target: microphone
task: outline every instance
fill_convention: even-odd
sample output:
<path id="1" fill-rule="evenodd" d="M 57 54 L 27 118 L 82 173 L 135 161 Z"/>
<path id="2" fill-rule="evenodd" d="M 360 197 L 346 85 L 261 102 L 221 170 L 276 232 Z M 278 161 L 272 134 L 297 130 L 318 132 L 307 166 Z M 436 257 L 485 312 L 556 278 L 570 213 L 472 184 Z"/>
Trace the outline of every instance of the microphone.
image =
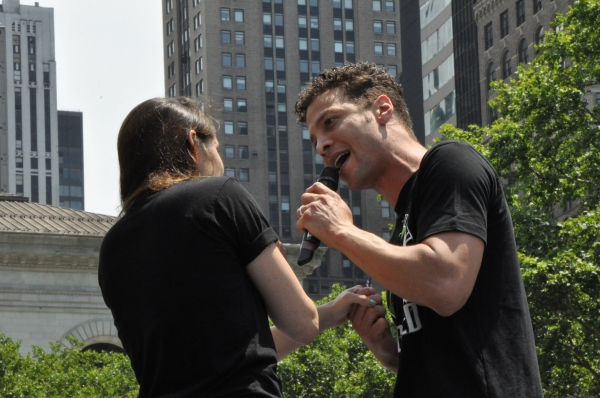
<path id="1" fill-rule="evenodd" d="M 312 260 L 315 251 L 320 245 L 320 240 L 305 230 L 297 263 L 297 264 L 301 266 L 306 264 Z M 333 191 L 337 191 L 338 187 L 339 173 L 338 169 L 334 167 L 325 167 L 322 171 L 316 181 L 320 182 Z"/>

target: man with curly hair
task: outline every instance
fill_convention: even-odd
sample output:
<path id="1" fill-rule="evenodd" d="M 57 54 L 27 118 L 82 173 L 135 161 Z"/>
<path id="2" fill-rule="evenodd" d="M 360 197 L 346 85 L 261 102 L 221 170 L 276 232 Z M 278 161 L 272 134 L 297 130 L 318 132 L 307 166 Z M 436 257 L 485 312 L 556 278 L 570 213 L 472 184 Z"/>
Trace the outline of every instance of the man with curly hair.
<path id="1" fill-rule="evenodd" d="M 382 364 L 398 374 L 393 397 L 542 397 L 542 391 L 530 317 L 518 260 L 511 219 L 498 175 L 489 163 L 470 146 L 456 141 L 445 141 L 427 150 L 416 140 L 400 87 L 391 76 L 372 63 L 359 63 L 324 71 L 300 94 L 296 106 L 298 121 L 307 125 L 312 143 L 326 165 L 338 168 L 342 180 L 353 190 L 374 189 L 394 207 L 398 217 L 389 243 L 353 225 L 351 212 L 340 196 L 317 182 L 302 195 L 302 205 L 297 212 L 299 229 L 309 231 L 327 245 L 342 252 L 358 266 L 389 289 L 388 306 L 395 324 L 393 333 L 384 317 L 386 311 L 381 305 L 371 309 L 358 308 L 350 316 L 353 326 L 369 348 Z"/>

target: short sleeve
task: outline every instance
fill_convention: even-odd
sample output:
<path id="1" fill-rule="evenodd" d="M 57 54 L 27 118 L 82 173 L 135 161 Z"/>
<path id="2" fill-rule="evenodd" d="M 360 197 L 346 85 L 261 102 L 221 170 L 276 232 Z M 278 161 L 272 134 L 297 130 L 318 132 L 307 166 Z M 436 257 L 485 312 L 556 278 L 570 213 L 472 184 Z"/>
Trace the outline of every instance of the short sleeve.
<path id="1" fill-rule="evenodd" d="M 418 176 L 419 181 L 416 187 L 415 198 L 418 211 L 418 220 L 417 243 L 429 236 L 444 232 L 456 231 L 470 234 L 478 237 L 487 243 L 487 215 L 491 196 L 495 187 L 496 174 L 490 164 L 477 152 L 467 144 L 450 140 L 437 145 L 430 150 L 423 159 Z"/>
<path id="2" fill-rule="evenodd" d="M 237 180 L 230 178 L 225 182 L 216 198 L 214 207 L 215 217 L 220 226 L 235 244 L 244 265 L 250 264 L 268 245 L 278 240 L 278 236 L 271 227 L 254 199 L 249 193 Z"/>

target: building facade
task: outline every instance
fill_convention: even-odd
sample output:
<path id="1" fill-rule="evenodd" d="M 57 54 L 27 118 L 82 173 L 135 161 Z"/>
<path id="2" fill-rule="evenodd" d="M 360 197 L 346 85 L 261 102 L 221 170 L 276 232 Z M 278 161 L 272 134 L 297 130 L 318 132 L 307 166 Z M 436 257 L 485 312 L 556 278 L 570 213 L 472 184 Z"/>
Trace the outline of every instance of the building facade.
<path id="1" fill-rule="evenodd" d="M 478 42 L 482 52 L 479 61 L 480 79 L 479 83 L 481 95 L 480 100 L 482 115 L 482 121 L 484 125 L 491 124 L 498 116 L 498 112 L 487 104 L 496 95 L 489 89 L 489 84 L 493 81 L 501 79 L 507 81 L 514 76 L 519 64 L 528 64 L 536 55 L 535 46 L 542 42 L 545 32 L 552 28 L 551 23 L 557 13 L 566 13 L 572 0 L 479 0 L 474 7 L 475 18 L 478 28 Z"/>
<path id="2" fill-rule="evenodd" d="M 56 75 L 53 9 L 36 6 L 21 6 L 19 0 L 3 0 L 0 14 L 0 192 L 16 194 L 28 197 L 34 202 L 50 204 L 59 204 L 59 195 L 58 128 L 56 90 Z"/>
<path id="3" fill-rule="evenodd" d="M 469 124 L 481 124 L 480 108 L 477 31 L 472 8 L 475 0 L 402 0 L 400 13 L 402 60 L 402 74 L 401 79 L 408 107 L 413 120 L 414 130 L 420 141 L 426 145 L 431 145 L 439 135 L 439 127 L 447 122 L 465 129 Z"/>
<path id="4" fill-rule="evenodd" d="M 303 237 L 296 227 L 295 211 L 301 204 L 301 195 L 316 179 L 323 167 L 322 160 L 312 147 L 306 128 L 297 124 L 293 110 L 297 95 L 310 79 L 322 70 L 342 65 L 346 62 L 372 61 L 385 68 L 393 75 L 400 75 L 399 0 L 360 1 L 354 0 L 269 0 L 246 2 L 235 0 L 210 1 L 190 0 L 162 0 L 165 74 L 165 95 L 170 96 L 182 95 L 197 98 L 211 106 L 212 113 L 221 124 L 218 134 L 227 175 L 239 179 L 254 197 L 283 241 L 287 243 L 299 243 Z M 384 237 L 389 235 L 389 224 L 394 222 L 393 210 L 386 201 L 378 201 L 376 193 L 351 191 L 341 182 L 339 192 L 352 209 L 355 225 Z M 304 287 L 314 298 L 329 294 L 333 281 L 348 285 L 365 284 L 367 276 L 339 252 L 329 249 L 319 268 L 305 280 Z"/>
<path id="5" fill-rule="evenodd" d="M 74 111 L 62 111 L 58 110 L 59 180 L 59 206 L 79 210 L 84 210 L 84 179 L 83 146 L 83 113 Z"/>

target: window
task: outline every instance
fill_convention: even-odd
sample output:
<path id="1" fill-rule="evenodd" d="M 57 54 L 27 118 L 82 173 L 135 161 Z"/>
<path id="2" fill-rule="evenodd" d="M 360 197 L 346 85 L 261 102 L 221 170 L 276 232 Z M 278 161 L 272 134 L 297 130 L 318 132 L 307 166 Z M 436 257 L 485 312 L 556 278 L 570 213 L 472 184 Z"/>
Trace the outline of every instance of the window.
<path id="1" fill-rule="evenodd" d="M 231 53 L 222 53 L 222 66 L 225 67 L 231 67 L 232 65 L 232 57 Z"/>
<path id="2" fill-rule="evenodd" d="M 393 21 L 386 21 L 386 33 L 389 34 L 395 34 L 396 32 L 395 22 Z"/>
<path id="3" fill-rule="evenodd" d="M 235 146 L 233 145 L 225 145 L 225 158 L 228 159 L 234 159 L 235 157 Z"/>
<path id="4" fill-rule="evenodd" d="M 247 168 L 240 168 L 239 171 L 239 181 L 242 182 L 249 182 L 249 169 Z"/>
<path id="5" fill-rule="evenodd" d="M 337 53 L 343 53 L 343 42 L 341 41 L 334 41 L 334 52 Z"/>
<path id="6" fill-rule="evenodd" d="M 306 6 L 306 0 L 298 0 L 298 5 Z"/>
<path id="7" fill-rule="evenodd" d="M 173 8 L 173 0 L 166 0 L 166 12 L 168 15 Z"/>
<path id="8" fill-rule="evenodd" d="M 535 14 L 541 10 L 542 8 L 542 1 L 540 0 L 533 0 L 533 13 Z"/>
<path id="9" fill-rule="evenodd" d="M 500 14 L 501 34 L 500 38 L 504 38 L 509 32 L 509 31 L 509 30 L 508 9 Z"/>
<path id="10" fill-rule="evenodd" d="M 245 99 L 238 99 L 237 102 L 237 111 L 240 112 L 247 112 L 247 100 Z"/>
<path id="11" fill-rule="evenodd" d="M 345 24 L 345 30 L 348 32 L 354 31 L 353 24 L 353 20 L 351 19 L 346 19 Z"/>
<path id="12" fill-rule="evenodd" d="M 310 28 L 313 29 L 317 29 L 319 28 L 318 17 L 311 17 L 310 20 Z"/>
<path id="13" fill-rule="evenodd" d="M 502 59 L 503 73 L 503 78 L 505 79 L 509 78 L 512 73 L 511 60 L 511 58 L 508 52 L 509 51 L 505 52 Z"/>
<path id="14" fill-rule="evenodd" d="M 278 103 L 277 106 L 277 112 L 282 113 L 286 113 L 287 111 L 286 103 Z"/>
<path id="15" fill-rule="evenodd" d="M 282 36 L 276 36 L 275 39 L 275 47 L 278 48 L 284 48 L 284 37 Z"/>
<path id="16" fill-rule="evenodd" d="M 222 30 L 221 33 L 221 38 L 222 44 L 231 44 L 231 31 L 226 30 Z"/>
<path id="17" fill-rule="evenodd" d="M 372 7 L 373 11 L 381 11 L 382 9 L 381 4 L 381 0 L 373 0 L 372 3 Z"/>
<path id="18" fill-rule="evenodd" d="M 245 63 L 245 54 L 238 53 L 237 52 L 235 56 L 236 58 L 236 68 L 245 68 L 246 64 Z"/>
<path id="19" fill-rule="evenodd" d="M 347 41 L 346 44 L 346 53 L 349 54 L 354 54 L 354 42 L 350 41 Z"/>
<path id="20" fill-rule="evenodd" d="M 246 90 L 246 80 L 245 76 L 237 76 L 236 79 L 236 88 L 239 90 Z"/>
<path id="21" fill-rule="evenodd" d="M 487 84 L 489 89 L 490 83 L 496 80 L 496 69 L 494 64 L 492 63 L 491 62 L 488 66 L 487 71 Z"/>
<path id="22" fill-rule="evenodd" d="M 311 50 L 314 51 L 319 51 L 319 39 L 317 38 L 311 38 Z"/>
<path id="23" fill-rule="evenodd" d="M 384 218 L 390 218 L 390 204 L 384 199 L 380 201 L 381 209 L 381 217 Z"/>
<path id="24" fill-rule="evenodd" d="M 275 22 L 275 26 L 283 26 L 283 15 L 281 14 L 275 14 L 274 16 Z"/>
<path id="25" fill-rule="evenodd" d="M 272 25 L 272 17 L 270 13 L 263 13 L 263 24 L 268 26 L 271 25 Z"/>
<path id="26" fill-rule="evenodd" d="M 235 168 L 227 167 L 225 170 L 224 174 L 225 176 L 235 178 Z"/>
<path id="27" fill-rule="evenodd" d="M 241 135 L 248 135 L 248 129 L 247 122 L 240 121 L 239 123 L 238 121 L 238 134 Z"/>
<path id="28" fill-rule="evenodd" d="M 336 9 L 341 9 L 341 0 L 333 0 L 333 8 Z"/>
<path id="29" fill-rule="evenodd" d="M 517 26 L 519 26 L 525 22 L 525 5 L 524 0 L 518 0 L 516 3 L 516 10 Z"/>
<path id="30" fill-rule="evenodd" d="M 177 95 L 176 88 L 176 84 L 173 84 L 169 89 L 169 97 L 175 97 Z"/>
<path id="31" fill-rule="evenodd" d="M 544 30 L 543 26 L 541 26 L 537 29 L 535 37 L 535 43 L 536 45 L 540 45 L 543 41 L 544 37 Z"/>
<path id="32" fill-rule="evenodd" d="M 454 115 L 456 111 L 455 93 L 453 90 L 451 93 L 438 104 L 437 104 L 429 111 L 425 113 L 425 132 L 426 136 L 438 130 L 441 125 L 443 124 Z"/>
<path id="33" fill-rule="evenodd" d="M 353 5 L 352 0 L 344 0 L 344 8 L 347 9 L 353 9 Z"/>
<path id="34" fill-rule="evenodd" d="M 421 43 L 422 66 L 436 55 L 447 45 L 451 42 L 453 37 L 452 26 L 452 18 L 450 18 L 445 22 L 433 33 Z"/>
<path id="35" fill-rule="evenodd" d="M 395 10 L 395 5 L 393 0 L 386 0 L 385 3 L 386 11 L 390 12 L 394 12 Z"/>
<path id="36" fill-rule="evenodd" d="M 387 43 L 387 55 L 390 56 L 396 56 L 396 44 L 394 43 Z"/>
<path id="37" fill-rule="evenodd" d="M 268 93 L 273 93 L 274 91 L 274 84 L 273 80 L 266 80 L 265 83 L 265 92 Z"/>
<path id="38" fill-rule="evenodd" d="M 379 34 L 380 34 L 383 32 L 382 21 L 380 20 L 375 20 L 374 19 L 373 24 L 374 33 Z"/>
<path id="39" fill-rule="evenodd" d="M 442 63 L 426 76 L 423 79 L 423 99 L 425 100 L 431 96 L 452 79 L 454 75 L 454 57 L 452 52 Z"/>
<path id="40" fill-rule="evenodd" d="M 174 53 L 175 46 L 174 41 L 172 41 L 168 44 L 167 49 L 168 58 L 169 57 L 171 57 Z"/>
<path id="41" fill-rule="evenodd" d="M 307 17 L 305 16 L 299 16 L 298 19 L 299 28 L 307 28 Z"/>
<path id="42" fill-rule="evenodd" d="M 318 7 L 318 0 L 310 0 L 310 6 L 313 7 Z"/>
<path id="43" fill-rule="evenodd" d="M 244 22 L 244 10 L 238 9 L 237 8 L 234 12 L 234 21 L 237 22 Z"/>
<path id="44" fill-rule="evenodd" d="M 383 55 L 383 43 L 381 42 L 374 42 L 374 52 L 376 56 L 380 56 Z"/>
<path id="45" fill-rule="evenodd" d="M 222 78 L 222 85 L 223 89 L 228 89 L 228 90 L 232 89 L 233 82 L 232 77 L 233 76 L 225 75 Z"/>
<path id="46" fill-rule="evenodd" d="M 308 39 L 306 38 L 299 38 L 299 50 L 308 50 Z"/>
<path id="47" fill-rule="evenodd" d="M 280 94 L 285 94 L 286 92 L 286 88 L 285 84 L 278 84 L 277 87 L 277 93 Z"/>
<path id="48" fill-rule="evenodd" d="M 309 73 L 308 60 L 300 60 L 300 66 L 299 68 L 301 73 Z"/>
<path id="49" fill-rule="evenodd" d="M 311 70 L 313 74 L 317 74 L 320 73 L 320 61 L 316 60 L 313 60 L 311 63 Z"/>
<path id="50" fill-rule="evenodd" d="M 490 22 L 484 26 L 484 32 L 485 50 L 487 50 L 493 46 L 493 33 L 492 22 Z"/>
<path id="51" fill-rule="evenodd" d="M 220 11 L 221 20 L 222 22 L 226 22 L 230 21 L 230 9 L 228 8 L 221 8 Z"/>
<path id="52" fill-rule="evenodd" d="M 174 76 L 175 72 L 175 65 L 173 61 L 168 67 L 167 69 L 168 71 L 168 77 L 169 79 Z"/>
<path id="53" fill-rule="evenodd" d="M 522 39 L 519 44 L 518 50 L 519 58 L 519 63 L 525 64 L 529 63 L 528 62 L 527 43 L 526 43 L 525 39 Z"/>
<path id="54" fill-rule="evenodd" d="M 397 65 L 388 65 L 387 70 L 389 74 L 393 77 L 397 77 Z"/>
<path id="55" fill-rule="evenodd" d="M 200 35 L 196 37 L 194 41 L 194 48 L 195 52 L 199 51 L 202 46 L 202 36 Z"/>
<path id="56" fill-rule="evenodd" d="M 224 134 L 229 135 L 233 135 L 234 132 L 233 121 L 224 121 Z"/>
<path id="57" fill-rule="evenodd" d="M 334 30 L 335 31 L 342 31 L 342 20 L 339 18 L 334 18 L 333 22 Z"/>
<path id="58" fill-rule="evenodd" d="M 249 159 L 249 151 L 248 146 L 244 145 L 239 145 L 238 148 L 238 155 L 239 159 Z"/>
<path id="59" fill-rule="evenodd" d="M 199 58 L 195 63 L 195 74 L 199 74 L 202 69 L 202 58 Z"/>
<path id="60" fill-rule="evenodd" d="M 170 19 L 166 26 L 167 35 L 170 35 L 173 31 L 173 19 Z"/>
<path id="61" fill-rule="evenodd" d="M 203 79 L 201 79 L 196 85 L 196 96 L 199 96 L 204 92 Z"/>
<path id="62" fill-rule="evenodd" d="M 276 58 L 276 65 L 277 71 L 285 71 L 285 62 L 283 58 Z"/>
<path id="63" fill-rule="evenodd" d="M 227 112 L 232 112 L 233 110 L 233 99 L 229 98 L 224 98 L 223 103 L 223 110 Z"/>
<path id="64" fill-rule="evenodd" d="M 264 35 L 263 37 L 264 47 L 267 48 L 272 48 L 273 46 L 273 44 L 272 35 Z"/>
<path id="65" fill-rule="evenodd" d="M 264 60 L 265 66 L 265 70 L 273 70 L 273 58 L 271 57 L 265 57 Z"/>
<path id="66" fill-rule="evenodd" d="M 235 44 L 238 45 L 244 45 L 245 43 L 245 33 L 242 31 L 236 31 L 235 34 Z"/>

